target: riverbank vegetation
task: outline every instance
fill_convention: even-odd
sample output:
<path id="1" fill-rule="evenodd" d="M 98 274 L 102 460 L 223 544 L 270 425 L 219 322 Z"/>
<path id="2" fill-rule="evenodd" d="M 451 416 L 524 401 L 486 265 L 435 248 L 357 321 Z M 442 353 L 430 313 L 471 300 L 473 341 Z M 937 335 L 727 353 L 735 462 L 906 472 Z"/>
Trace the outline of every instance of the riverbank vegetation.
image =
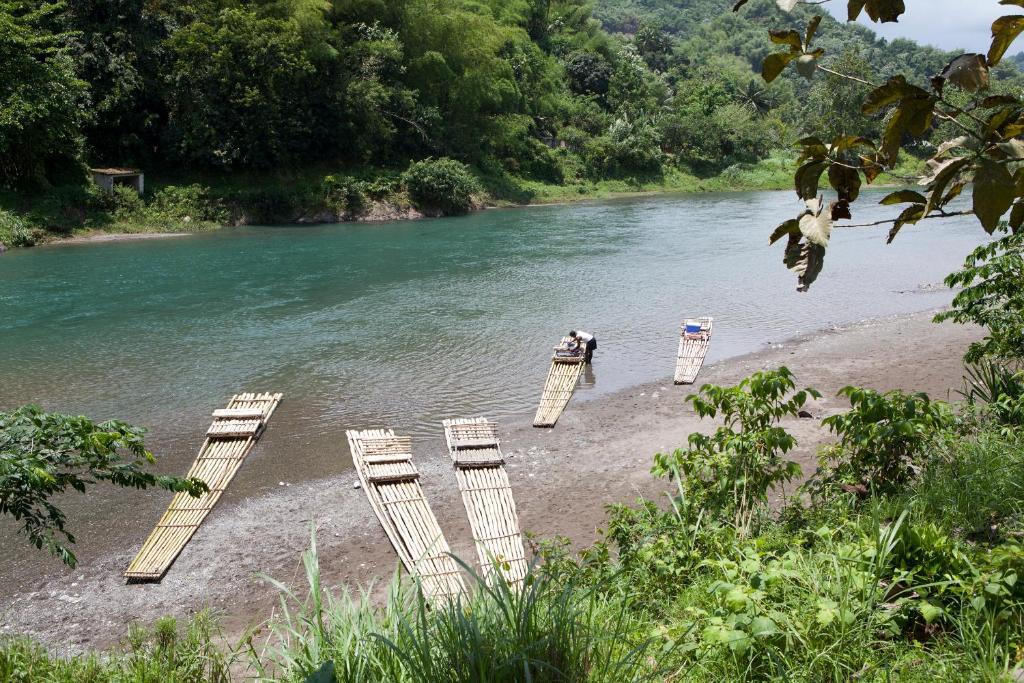
<path id="1" fill-rule="evenodd" d="M 226 223 L 343 220 L 460 212 L 479 205 L 555 201 L 633 191 L 782 188 L 791 184 L 777 167 L 794 163 L 793 143 L 818 124 L 865 136 L 880 131 L 881 118 L 865 119 L 846 131 L 848 114 L 858 111 L 864 91 L 832 76 L 809 83 L 794 72 L 765 85 L 758 73 L 773 47 L 766 30 L 779 16 L 772 0 L 756 0 L 736 16 L 715 0 L 685 4 L 604 0 L 592 8 L 581 0 L 524 0 L 520 2 L 405 0 L 398 2 L 299 0 L 217 0 L 184 6 L 128 0 L 40 5 L 19 0 L 0 1 L 1 70 L 6 74 L 0 100 L 0 242 L 23 246 L 73 231 L 192 231 Z M 830 58 L 846 71 L 885 79 L 897 64 L 919 82 L 938 72 L 951 55 L 907 41 L 880 41 L 864 28 L 846 30 L 826 15 L 819 29 Z M 147 171 L 147 194 L 138 201 L 124 193 L 102 196 L 86 180 L 85 166 L 139 166 Z M 436 177 L 439 191 L 461 187 L 457 202 L 410 187 L 409 173 L 424 163 L 456 176 Z M 1004 91 L 1023 83 L 1015 66 L 994 69 L 992 82 Z M 928 136 L 910 151 L 921 158 L 931 150 Z M 811 12 L 798 5 L 791 22 L 805 20 Z"/>
<path id="2" fill-rule="evenodd" d="M 665 481 L 666 499 L 611 505 L 601 540 L 577 553 L 562 539 L 533 539 L 535 561 L 522 592 L 474 581 L 463 602 L 431 608 L 409 579 L 395 576 L 384 601 L 347 589 L 328 589 L 320 572 L 314 531 L 303 559 L 307 582 L 300 587 L 266 578 L 280 591 L 281 605 L 263 628 L 227 645 L 204 614 L 184 629 L 165 619 L 150 631 L 134 630 L 115 651 L 61 659 L 23 637 L 0 641 L 0 670 L 9 680 L 102 681 L 180 680 L 405 681 L 714 681 L 729 680 L 1016 681 L 1024 668 L 1024 382 L 1019 349 L 1006 332 L 1024 328 L 1020 308 L 1009 304 L 971 351 L 959 402 L 946 404 L 919 393 L 849 388 L 840 391 L 849 408 L 821 420 L 836 441 L 820 450 L 817 471 L 803 472 L 785 457 L 797 444 L 787 427 L 819 395 L 784 368 L 761 371 L 731 387 L 707 385 L 688 399 L 699 416 L 715 420 L 714 430 L 692 433 L 684 446 L 653 456 L 651 474 Z M 958 318 L 984 323 L 1002 301 L 1014 301 L 1017 293 L 1006 288 L 1018 275 L 993 267 L 991 278 L 978 280 L 977 267 L 999 262 L 1014 243 L 972 255 L 955 276 L 967 286 L 951 310 Z M 783 488 L 792 493 L 776 503 Z"/>

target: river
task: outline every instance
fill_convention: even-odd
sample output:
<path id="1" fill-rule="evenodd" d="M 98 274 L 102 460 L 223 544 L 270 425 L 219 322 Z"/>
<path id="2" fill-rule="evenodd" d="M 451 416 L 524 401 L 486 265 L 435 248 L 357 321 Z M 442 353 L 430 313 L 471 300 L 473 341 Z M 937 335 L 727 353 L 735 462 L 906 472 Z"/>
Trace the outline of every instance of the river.
<path id="1" fill-rule="evenodd" d="M 894 245 L 884 245 L 885 228 L 837 230 L 820 281 L 807 293 L 795 292 L 795 278 L 781 265 L 782 246 L 768 247 L 767 234 L 799 207 L 791 192 L 764 192 L 651 197 L 481 212 L 464 217 L 387 224 L 248 227 L 180 238 L 50 246 L 0 255 L 0 409 L 32 401 L 54 410 L 122 419 L 151 428 L 150 442 L 165 471 L 183 473 L 198 447 L 211 413 L 239 391 L 283 391 L 286 400 L 269 426 L 288 453 L 260 454 L 236 484 L 250 491 L 329 475 L 350 466 L 343 430 L 385 425 L 418 436 L 439 434 L 441 418 L 482 414 L 501 420 L 529 421 L 546 373 L 551 345 L 572 326 L 595 332 L 600 343 L 595 363 L 575 401 L 671 375 L 681 317 L 708 314 L 717 319 L 709 361 L 760 349 L 798 334 L 871 317 L 919 311 L 948 303 L 950 292 L 920 287 L 939 283 L 984 236 L 975 222 L 959 219 L 906 228 Z M 870 192 L 856 216 L 864 221 L 893 214 L 891 208 L 870 207 Z"/>

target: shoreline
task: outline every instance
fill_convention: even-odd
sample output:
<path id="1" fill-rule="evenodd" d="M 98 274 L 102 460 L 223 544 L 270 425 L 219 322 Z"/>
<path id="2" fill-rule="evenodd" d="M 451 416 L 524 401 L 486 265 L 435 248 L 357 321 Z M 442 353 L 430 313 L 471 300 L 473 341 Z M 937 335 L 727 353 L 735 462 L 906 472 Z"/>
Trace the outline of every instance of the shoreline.
<path id="1" fill-rule="evenodd" d="M 717 195 L 754 192 L 785 192 L 790 190 L 786 187 L 762 187 L 690 190 L 678 188 L 671 188 L 602 194 L 562 197 L 532 201 L 527 203 L 501 202 L 486 203 L 474 209 L 468 213 L 502 210 L 524 210 L 535 208 L 582 205 L 588 203 L 649 198 L 677 195 Z M 161 230 L 133 232 L 109 232 L 93 229 L 67 235 L 52 234 L 35 246 L 40 247 L 74 245 L 183 237 L 220 232 L 234 228 L 265 224 L 244 220 L 236 223 L 220 224 L 205 228 L 177 231 Z M 383 210 L 375 215 L 351 218 L 338 215 L 330 218 L 304 217 L 272 224 L 303 226 L 361 224 L 385 224 L 441 218 L 450 218 L 459 216 L 438 216 L 396 207 L 393 211 Z M 893 184 L 875 184 L 872 189 L 883 189 L 897 186 Z M 28 247 L 8 247 L 8 249 L 23 249 Z"/>
<path id="2" fill-rule="evenodd" d="M 732 384 L 756 370 L 786 364 L 794 372 L 799 386 L 815 386 L 824 396 L 809 408 L 816 419 L 784 422 L 801 443 L 791 455 L 808 474 L 813 472 L 816 449 L 830 438 L 819 420 L 846 407 L 835 393 L 847 383 L 887 389 L 921 390 L 944 400 L 960 385 L 962 351 L 982 333 L 974 328 L 930 322 L 933 312 L 864 321 L 797 337 L 756 352 L 721 360 L 703 369 L 695 387 L 674 386 L 670 376 L 593 399 L 573 401 L 553 430 L 530 427 L 531 412 L 501 425 L 501 435 L 522 529 L 542 537 L 565 536 L 578 548 L 591 544 L 605 519 L 605 505 L 661 496 L 669 487 L 649 474 L 653 453 L 684 445 L 688 433 L 710 429 L 715 423 L 698 419 L 682 399 L 705 383 Z M 151 622 L 166 614 L 182 617 L 206 607 L 216 612 L 231 643 L 269 617 L 277 599 L 276 591 L 254 577 L 260 572 L 294 586 L 301 582 L 300 554 L 308 545 L 310 525 L 316 523 L 325 585 L 333 589 L 344 584 L 357 592 L 372 583 L 374 596 L 380 597 L 397 564 L 397 558 L 369 508 L 363 491 L 353 488 L 355 473 L 351 470 L 239 500 L 224 499 L 159 584 L 125 585 L 121 573 L 155 521 L 141 518 L 132 522 L 132 538 L 116 538 L 117 551 L 81 553 L 82 565 L 71 571 L 51 560 L 40 573 L 37 557 L 5 578 L 0 633 L 30 635 L 63 653 L 113 645 L 126 635 L 126 621 Z M 416 442 L 415 455 L 425 492 L 455 554 L 475 561 L 469 528 L 441 436 Z M 284 447 L 267 438 L 257 448 Z M 338 457 L 348 457 L 344 444 L 339 444 Z"/>
<path id="3" fill-rule="evenodd" d="M 787 187 L 764 187 L 689 190 L 681 188 L 666 187 L 662 189 L 646 189 L 642 190 L 591 194 L 543 199 L 520 203 L 489 200 L 472 209 L 469 213 L 496 210 L 524 209 L 556 206 L 566 206 L 597 202 L 655 197 L 669 195 L 720 194 L 747 192 L 777 192 L 786 191 Z M 63 235 L 56 233 L 47 235 L 45 239 L 34 246 L 54 246 L 129 241 L 147 239 L 161 239 L 219 232 L 233 228 L 264 224 L 244 219 L 237 222 L 211 225 L 197 230 L 193 224 L 188 230 L 176 231 L 164 229 L 150 231 L 126 232 L 111 232 L 95 229 L 88 229 Z M 340 214 L 328 217 L 323 215 L 300 216 L 292 220 L 275 222 L 274 225 L 314 226 L 318 225 L 379 224 L 457 217 L 431 214 L 385 202 L 377 202 L 366 213 L 354 217 Z M 7 249 L 23 249 L 29 247 L 7 247 Z"/>

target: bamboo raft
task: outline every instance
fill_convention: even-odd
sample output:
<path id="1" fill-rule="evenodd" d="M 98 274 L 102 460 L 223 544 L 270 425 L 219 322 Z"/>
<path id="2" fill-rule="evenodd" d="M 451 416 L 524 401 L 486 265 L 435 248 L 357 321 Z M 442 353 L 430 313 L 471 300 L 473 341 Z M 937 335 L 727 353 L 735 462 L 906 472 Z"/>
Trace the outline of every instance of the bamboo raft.
<path id="1" fill-rule="evenodd" d="M 580 348 L 578 354 L 570 355 L 565 352 L 570 338 L 564 337 L 555 351 L 533 424 L 534 427 L 553 427 L 566 407 L 584 371 L 584 350 Z"/>
<path id="2" fill-rule="evenodd" d="M 693 384 L 704 362 L 709 346 L 713 328 L 713 317 L 703 317 L 682 322 L 680 329 L 680 337 L 674 381 L 675 384 Z M 691 325 L 699 325 L 699 331 L 695 333 L 686 333 L 687 322 Z"/>
<path id="3" fill-rule="evenodd" d="M 348 430 L 346 434 L 355 468 L 371 506 L 405 567 L 420 583 L 425 597 L 436 605 L 462 596 L 466 589 L 457 566 L 450 554 L 450 549 L 435 516 L 423 494 L 418 471 L 411 461 L 411 437 L 396 437 L 393 430 Z"/>
<path id="4" fill-rule="evenodd" d="M 183 492 L 175 494 L 168 508 L 127 569 L 124 574 L 129 582 L 159 581 L 218 501 L 260 436 L 282 397 L 280 393 L 244 393 L 233 396 L 227 408 L 213 411 L 213 420 L 198 455 L 187 476 L 198 478 L 207 484 L 209 491 L 197 498 Z"/>
<path id="5" fill-rule="evenodd" d="M 443 424 L 447 446 L 455 468 L 457 481 L 467 513 L 485 582 L 492 584 L 495 576 L 501 577 L 512 587 L 521 588 L 528 569 L 516 508 L 497 434 L 497 424 L 484 418 L 443 420 Z"/>

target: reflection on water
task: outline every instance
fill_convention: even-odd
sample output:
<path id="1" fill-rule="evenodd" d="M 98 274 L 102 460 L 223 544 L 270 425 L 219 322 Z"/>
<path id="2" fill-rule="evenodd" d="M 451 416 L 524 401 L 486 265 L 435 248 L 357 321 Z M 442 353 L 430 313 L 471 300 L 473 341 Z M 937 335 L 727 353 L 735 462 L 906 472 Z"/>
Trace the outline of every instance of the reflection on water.
<path id="1" fill-rule="evenodd" d="M 764 344 L 835 323 L 931 308 L 949 301 L 946 290 L 915 292 L 919 285 L 939 282 L 981 238 L 979 229 L 964 219 L 907 229 L 887 248 L 883 229 L 837 232 L 820 282 L 807 295 L 794 292 L 795 278 L 781 265 L 781 247 L 767 248 L 768 232 L 798 209 L 792 193 L 741 193 L 720 195 L 664 197 L 477 213 L 468 217 L 393 224 L 246 228 L 186 238 L 54 247 L 12 252 L 0 257 L 1 407 L 34 401 L 51 408 L 153 425 L 152 442 L 174 470 L 190 462 L 212 411 L 237 391 L 283 391 L 286 397 L 270 428 L 275 441 L 288 449 L 242 471 L 255 487 L 279 476 L 293 481 L 332 473 L 348 465 L 343 433 L 345 428 L 387 426 L 419 436 L 438 436 L 442 417 L 483 414 L 502 420 L 529 421 L 545 376 L 552 345 L 573 326 L 595 331 L 601 346 L 582 384 L 579 401 L 672 373 L 680 318 L 706 314 L 716 317 L 716 333 L 708 361 L 761 348 Z M 858 220 L 887 215 L 861 208 Z"/>

